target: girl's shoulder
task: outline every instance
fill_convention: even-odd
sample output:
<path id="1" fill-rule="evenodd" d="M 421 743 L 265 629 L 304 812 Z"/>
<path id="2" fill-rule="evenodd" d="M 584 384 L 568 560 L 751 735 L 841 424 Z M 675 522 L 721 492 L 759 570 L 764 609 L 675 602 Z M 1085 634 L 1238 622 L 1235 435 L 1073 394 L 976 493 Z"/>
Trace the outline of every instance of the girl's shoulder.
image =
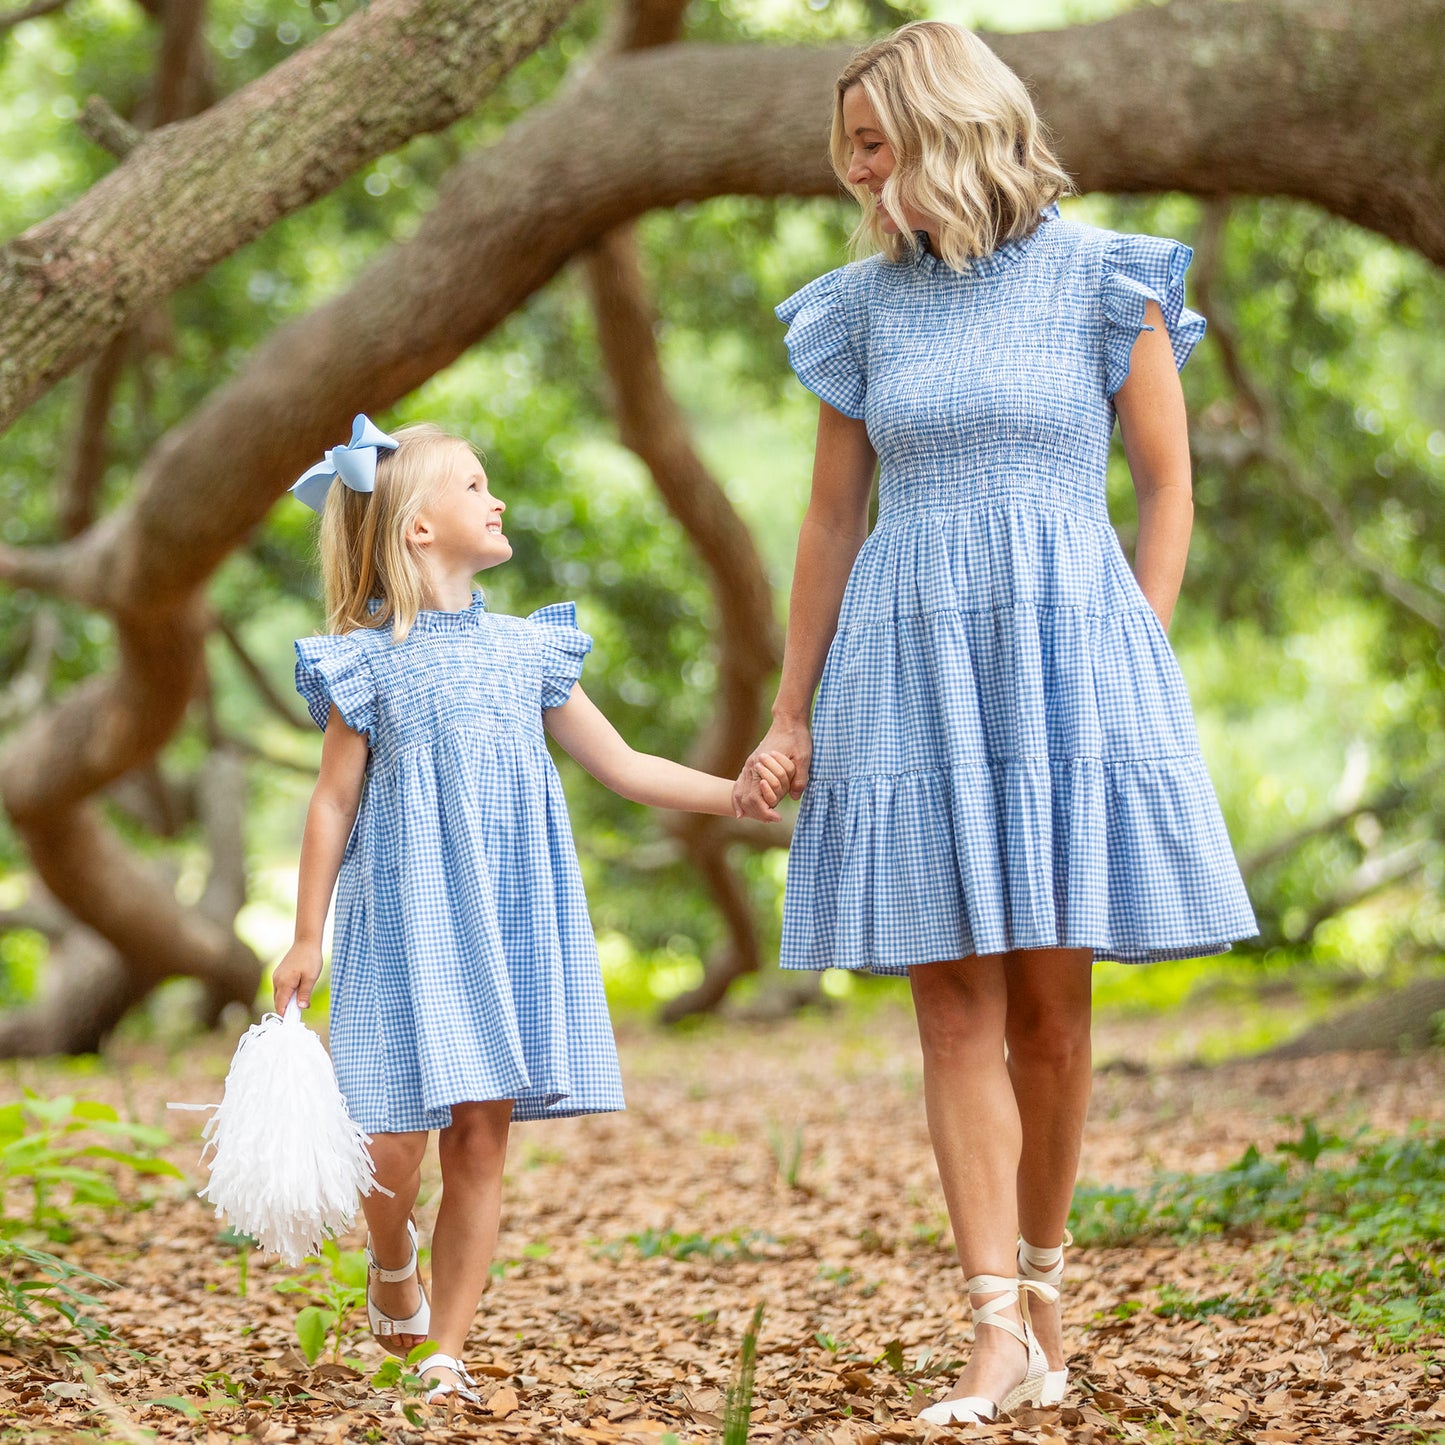
<path id="1" fill-rule="evenodd" d="M 524 617 L 505 614 L 489 614 L 495 624 L 538 660 L 542 681 L 541 705 L 544 709 L 563 705 L 581 676 L 584 659 L 593 648 L 593 638 L 578 627 L 576 605 L 571 600 L 547 605 Z"/>

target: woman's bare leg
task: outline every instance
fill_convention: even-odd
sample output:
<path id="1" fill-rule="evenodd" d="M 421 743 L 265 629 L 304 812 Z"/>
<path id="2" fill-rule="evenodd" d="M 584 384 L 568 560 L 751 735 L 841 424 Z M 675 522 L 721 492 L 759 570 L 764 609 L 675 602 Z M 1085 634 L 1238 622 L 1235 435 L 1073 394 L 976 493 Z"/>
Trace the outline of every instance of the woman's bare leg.
<path id="1" fill-rule="evenodd" d="M 1017 1177 L 1018 1220 L 1024 1240 L 1046 1249 L 1062 1243 L 1073 1193 L 1092 1080 L 1091 1035 L 1091 950 L 1050 949 L 1014 952 L 1006 959 L 1008 1067 L 1022 1127 L 1022 1148 Z M 1046 1306 L 1034 1300 L 1030 1316 L 1051 1369 L 1062 1369 L 1066 1361 L 1059 1306 Z"/>
<path id="2" fill-rule="evenodd" d="M 923 1055 L 925 1103 L 931 1141 L 964 1275 L 993 1274 L 1011 1278 L 1016 1275 L 1017 1187 L 1021 1145 L 1020 1118 L 1003 1049 L 1008 1000 L 1004 955 L 994 955 L 913 967 L 910 976 Z M 974 1395 L 998 1401 L 1025 1376 L 1025 1348 L 1001 1328 L 979 1328 L 968 1363 L 950 1398 Z M 975 1307 L 992 1295 L 973 1296 Z M 1006 1315 L 1017 1321 L 1016 1309 Z"/>

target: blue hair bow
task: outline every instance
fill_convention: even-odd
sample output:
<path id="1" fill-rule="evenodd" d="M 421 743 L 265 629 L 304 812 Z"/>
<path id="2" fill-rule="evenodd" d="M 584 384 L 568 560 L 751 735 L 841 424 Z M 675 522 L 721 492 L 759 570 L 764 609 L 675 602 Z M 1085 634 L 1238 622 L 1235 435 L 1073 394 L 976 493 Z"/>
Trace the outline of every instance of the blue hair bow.
<path id="1" fill-rule="evenodd" d="M 338 478 L 353 491 L 369 494 L 374 490 L 378 451 L 396 449 L 400 443 L 382 431 L 363 413 L 355 416 L 350 443 L 327 450 L 324 460 L 308 469 L 289 489 L 300 501 L 317 513 L 322 512 L 332 481 Z"/>

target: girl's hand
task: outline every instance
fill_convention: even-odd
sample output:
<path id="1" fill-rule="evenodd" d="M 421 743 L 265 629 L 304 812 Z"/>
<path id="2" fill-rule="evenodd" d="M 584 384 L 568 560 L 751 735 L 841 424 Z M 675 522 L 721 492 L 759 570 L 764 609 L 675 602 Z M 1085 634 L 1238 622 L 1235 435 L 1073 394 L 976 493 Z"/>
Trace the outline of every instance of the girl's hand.
<path id="1" fill-rule="evenodd" d="M 756 771 L 763 800 L 771 808 L 776 806 L 777 802 L 789 792 L 794 771 L 792 761 L 779 753 L 768 753 L 760 757 L 756 765 Z"/>
<path id="2" fill-rule="evenodd" d="M 786 792 L 794 798 L 800 797 L 808 781 L 812 749 L 810 730 L 805 722 L 775 721 L 765 738 L 746 762 L 733 789 L 732 801 L 735 816 L 770 822 L 781 821 L 774 805 Z M 764 759 L 774 759 L 772 767 L 790 769 L 790 776 L 786 780 L 779 778 L 774 798 L 768 799 L 763 780 L 770 776 L 770 769 L 764 766 Z"/>
<path id="3" fill-rule="evenodd" d="M 293 944 L 273 973 L 273 991 L 275 1012 L 282 1015 L 294 995 L 301 1009 L 309 1007 L 312 991 L 323 967 L 319 946 L 297 942 Z"/>

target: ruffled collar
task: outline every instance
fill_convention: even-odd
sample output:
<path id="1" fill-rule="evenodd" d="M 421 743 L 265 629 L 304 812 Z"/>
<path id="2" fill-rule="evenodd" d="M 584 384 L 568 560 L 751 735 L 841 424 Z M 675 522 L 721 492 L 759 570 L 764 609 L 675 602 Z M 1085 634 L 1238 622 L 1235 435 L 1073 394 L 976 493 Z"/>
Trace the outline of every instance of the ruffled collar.
<path id="1" fill-rule="evenodd" d="M 927 250 L 925 233 L 919 233 L 913 263 L 922 273 L 967 278 L 995 276 L 1011 268 L 1029 251 L 1049 223 L 1060 219 L 1057 204 L 1051 203 L 1041 213 L 1039 224 L 1026 236 L 1003 243 L 986 255 L 972 259 L 964 271 L 955 271 L 939 258 Z"/>
<path id="2" fill-rule="evenodd" d="M 460 630 L 471 626 L 486 610 L 485 598 L 481 590 L 474 590 L 468 607 L 458 610 L 423 610 L 419 612 L 413 625 L 414 629 L 434 631 Z M 369 610 L 374 614 L 380 610 L 383 600 L 374 597 L 368 604 Z"/>

